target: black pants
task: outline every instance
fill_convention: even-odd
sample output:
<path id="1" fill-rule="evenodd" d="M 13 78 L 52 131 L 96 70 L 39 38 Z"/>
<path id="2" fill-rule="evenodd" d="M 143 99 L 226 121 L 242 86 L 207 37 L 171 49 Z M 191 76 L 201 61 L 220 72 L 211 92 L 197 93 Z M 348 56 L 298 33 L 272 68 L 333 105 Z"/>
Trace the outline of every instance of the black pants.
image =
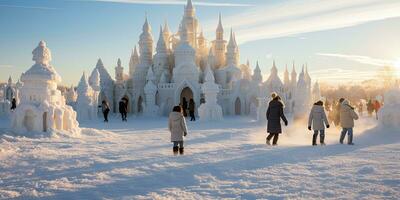
<path id="1" fill-rule="evenodd" d="M 105 111 L 104 113 L 103 111 L 104 121 L 104 122 L 108 122 L 108 113 L 110 112 Z"/>
<path id="2" fill-rule="evenodd" d="M 272 138 L 273 136 L 273 145 L 276 145 L 278 141 L 279 137 L 279 133 L 270 133 L 267 138 L 267 139 L 269 142 Z"/>
<path id="3" fill-rule="evenodd" d="M 189 111 L 190 117 L 191 117 L 190 121 L 196 121 L 195 115 L 194 111 Z"/>
<path id="4" fill-rule="evenodd" d="M 127 113 L 123 112 L 121 112 L 122 121 L 127 121 Z"/>

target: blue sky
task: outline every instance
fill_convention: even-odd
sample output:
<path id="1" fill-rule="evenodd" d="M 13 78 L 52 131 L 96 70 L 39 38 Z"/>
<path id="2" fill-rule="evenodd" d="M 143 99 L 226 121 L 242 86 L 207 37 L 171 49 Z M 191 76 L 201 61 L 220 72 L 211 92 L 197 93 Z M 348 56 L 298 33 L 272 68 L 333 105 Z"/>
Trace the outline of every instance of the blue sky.
<path id="1" fill-rule="evenodd" d="M 332 83 L 348 81 L 358 81 L 374 77 L 378 69 L 384 65 L 400 65 L 400 0 L 334 0 L 311 0 L 305 1 L 289 0 L 194 0 L 197 16 L 208 40 L 213 40 L 219 12 L 223 14 L 223 21 L 226 32 L 225 37 L 229 37 L 228 31 L 232 27 L 236 33 L 241 53 L 241 62 L 245 63 L 248 58 L 253 66 L 258 59 L 264 73 L 267 77 L 274 58 L 281 75 L 287 63 L 290 67 L 294 59 L 298 73 L 303 63 L 307 63 L 313 79 Z M 45 40 L 53 55 L 53 65 L 63 78 L 63 84 L 77 84 L 83 71 L 90 72 L 96 64 L 97 59 L 101 57 L 109 72 L 113 75 L 117 59 L 121 58 L 126 71 L 132 48 L 137 44 L 146 11 L 153 30 L 154 40 L 158 40 L 159 26 L 167 19 L 173 32 L 176 30 L 183 13 L 183 5 L 186 0 L 76 0 L 70 1 L 48 0 L 0 0 L 0 81 L 6 81 L 9 75 L 16 79 L 33 64 L 31 53 L 40 40 Z"/>

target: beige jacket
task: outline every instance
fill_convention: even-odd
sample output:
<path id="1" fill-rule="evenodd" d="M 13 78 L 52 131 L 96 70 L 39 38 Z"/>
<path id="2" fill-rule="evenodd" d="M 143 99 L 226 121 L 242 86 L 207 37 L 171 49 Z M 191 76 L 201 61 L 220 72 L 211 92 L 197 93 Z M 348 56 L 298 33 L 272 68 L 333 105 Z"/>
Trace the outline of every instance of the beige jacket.
<path id="1" fill-rule="evenodd" d="M 340 111 L 340 124 L 342 128 L 353 128 L 354 126 L 354 120 L 356 120 L 358 119 L 358 115 L 357 114 L 351 106 L 350 106 L 348 101 L 346 100 L 341 104 Z"/>
<path id="2" fill-rule="evenodd" d="M 169 129 L 171 133 L 171 142 L 178 141 L 183 141 L 184 133 L 186 132 L 187 134 L 187 128 L 185 119 L 181 113 L 177 112 L 171 112 L 169 116 Z"/>
<path id="3" fill-rule="evenodd" d="M 325 125 L 329 125 L 324 108 L 323 106 L 317 105 L 313 105 L 313 106 L 310 113 L 308 122 L 308 126 L 311 127 L 312 124 L 313 131 L 314 130 L 325 130 Z"/>

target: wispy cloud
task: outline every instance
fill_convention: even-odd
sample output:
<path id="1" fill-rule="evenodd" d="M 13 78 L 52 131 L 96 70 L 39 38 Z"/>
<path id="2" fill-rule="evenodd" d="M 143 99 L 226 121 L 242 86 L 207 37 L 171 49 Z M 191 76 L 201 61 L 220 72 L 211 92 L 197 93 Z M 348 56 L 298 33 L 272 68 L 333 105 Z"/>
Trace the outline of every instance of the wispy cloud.
<path id="1" fill-rule="evenodd" d="M 366 64 L 376 66 L 387 66 L 385 65 L 393 66 L 395 63 L 395 61 L 383 59 L 373 58 L 367 56 L 355 55 L 338 54 L 330 53 L 316 53 L 316 55 L 323 56 L 340 58 L 356 62 L 363 64 Z"/>
<path id="2" fill-rule="evenodd" d="M 160 5 L 184 5 L 186 4 L 186 0 L 95 0 L 93 1 L 102 2 L 122 3 L 137 4 L 141 4 Z M 207 6 L 226 7 L 245 7 L 252 6 L 249 4 L 229 3 L 223 3 L 200 1 L 194 1 L 193 4 L 197 6 Z"/>
<path id="3" fill-rule="evenodd" d="M 373 21 L 388 19 L 389 18 L 400 17 L 400 1 L 396 0 L 337 0 L 333 1 L 325 0 L 306 0 L 304 1 L 291 0 L 287 1 L 281 1 L 275 4 L 271 4 L 271 1 L 265 1 L 265 4 L 245 10 L 241 13 L 223 18 L 225 26 L 232 27 L 237 33 L 237 39 L 239 43 L 244 43 L 263 39 L 283 37 L 312 32 L 349 27 Z M 214 20 L 207 23 L 205 27 L 205 31 L 211 34 L 215 31 L 217 21 Z"/>
<path id="4" fill-rule="evenodd" d="M 13 65 L 1 64 L 0 63 L 0 68 L 13 68 L 14 66 Z"/>
<path id="5" fill-rule="evenodd" d="M 33 6 L 24 6 L 14 5 L 10 5 L 0 4 L 0 7 L 15 8 L 28 9 L 32 9 L 47 10 L 55 10 L 58 8 L 49 7 Z"/>
<path id="6" fill-rule="evenodd" d="M 347 66 L 346 69 L 338 67 L 332 67 L 334 68 L 329 68 L 325 69 L 317 70 L 310 71 L 310 76 L 315 80 L 317 80 L 321 82 L 331 83 L 335 83 L 335 84 L 339 83 L 350 82 L 361 82 L 365 80 L 374 79 L 375 79 L 377 75 L 377 71 L 373 69 L 360 71 L 361 70 L 349 69 Z M 357 76 L 354 75 L 357 74 Z"/>

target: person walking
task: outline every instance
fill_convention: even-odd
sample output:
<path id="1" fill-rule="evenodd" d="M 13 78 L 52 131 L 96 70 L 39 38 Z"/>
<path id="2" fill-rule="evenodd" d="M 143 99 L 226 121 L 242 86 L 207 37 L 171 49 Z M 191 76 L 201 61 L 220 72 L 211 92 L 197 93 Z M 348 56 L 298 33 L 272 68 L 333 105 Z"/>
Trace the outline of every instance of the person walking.
<path id="1" fill-rule="evenodd" d="M 16 100 L 14 97 L 11 102 L 11 106 L 10 110 L 13 111 L 16 109 Z"/>
<path id="2" fill-rule="evenodd" d="M 169 122 L 168 124 L 169 130 L 171 134 L 171 142 L 173 142 L 173 152 L 176 156 L 179 150 L 180 155 L 184 153 L 184 145 L 183 147 L 184 142 L 183 138 L 188 135 L 187 134 L 187 130 L 186 121 L 182 113 L 182 109 L 181 106 L 175 106 L 172 111 L 169 115 Z"/>
<path id="3" fill-rule="evenodd" d="M 340 115 L 341 105 L 345 99 L 344 98 L 340 98 L 339 101 L 334 109 L 335 109 L 335 117 L 334 121 L 335 127 L 339 127 L 340 125 Z"/>
<path id="4" fill-rule="evenodd" d="M 271 144 L 270 141 L 273 137 L 273 146 L 277 145 L 278 140 L 279 136 L 282 132 L 281 124 L 280 120 L 282 119 L 287 127 L 288 123 L 283 111 L 284 105 L 280 99 L 280 98 L 276 93 L 272 93 L 271 97 L 274 99 L 269 102 L 269 105 L 266 113 L 267 123 L 267 131 L 269 134 L 267 138 L 266 137 L 266 142 L 269 146 Z"/>
<path id="5" fill-rule="evenodd" d="M 127 108 L 126 101 L 123 99 L 122 98 L 119 102 L 119 111 L 121 115 L 122 121 L 127 121 Z"/>
<path id="6" fill-rule="evenodd" d="M 324 141 L 325 137 L 325 125 L 327 129 L 328 128 L 330 127 L 323 105 L 323 101 L 317 101 L 313 106 L 309 115 L 308 126 L 309 131 L 314 130 L 312 145 L 315 146 L 317 145 L 317 139 L 319 133 L 320 135 L 320 143 L 321 145 L 325 145 Z"/>
<path id="7" fill-rule="evenodd" d="M 381 105 L 379 101 L 377 100 L 375 100 L 374 105 L 373 105 L 376 116 L 377 121 L 378 119 L 378 113 L 381 107 Z"/>
<path id="8" fill-rule="evenodd" d="M 183 110 L 182 111 L 184 117 L 188 117 L 187 116 L 188 103 L 185 97 L 182 98 L 181 106 Z"/>
<path id="9" fill-rule="evenodd" d="M 358 106 L 358 112 L 360 116 L 363 116 L 363 104 L 361 100 Z"/>
<path id="10" fill-rule="evenodd" d="M 348 136 L 348 145 L 354 145 L 353 140 L 353 136 L 354 120 L 356 120 L 358 119 L 358 115 L 357 114 L 354 110 L 354 108 L 350 105 L 348 100 L 344 100 L 341 105 L 340 114 L 340 122 L 342 129 L 342 131 L 340 137 L 340 143 L 343 144 L 344 139 L 346 135 L 347 132 Z"/>
<path id="11" fill-rule="evenodd" d="M 374 107 L 371 99 L 370 99 L 367 104 L 367 109 L 369 117 L 371 117 L 374 110 Z"/>
<path id="12" fill-rule="evenodd" d="M 104 122 L 108 122 L 108 115 L 110 111 L 110 109 L 107 101 L 105 100 L 103 100 L 102 103 L 101 107 L 104 118 Z"/>
<path id="13" fill-rule="evenodd" d="M 196 121 L 195 116 L 195 103 L 193 99 L 190 99 L 189 104 L 189 116 L 191 117 L 190 121 Z"/>

